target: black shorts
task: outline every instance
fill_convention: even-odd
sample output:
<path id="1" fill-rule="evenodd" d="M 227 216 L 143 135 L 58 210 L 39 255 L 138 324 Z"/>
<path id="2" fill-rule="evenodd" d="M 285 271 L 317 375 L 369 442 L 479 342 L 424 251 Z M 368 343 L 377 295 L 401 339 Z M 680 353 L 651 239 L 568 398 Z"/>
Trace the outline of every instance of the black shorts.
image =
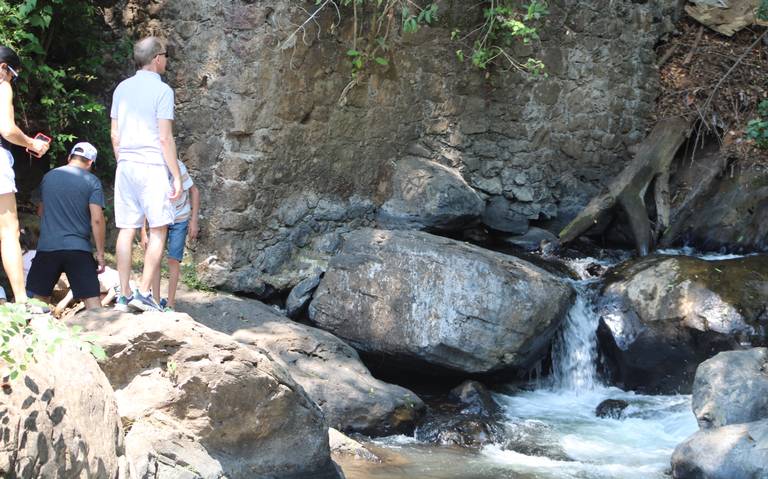
<path id="1" fill-rule="evenodd" d="M 33 259 L 27 279 L 26 288 L 28 292 L 41 297 L 49 297 L 62 272 L 66 274 L 75 299 L 99 297 L 100 290 L 97 272 L 98 265 L 90 252 L 75 250 L 60 250 L 58 251 L 38 251 Z"/>

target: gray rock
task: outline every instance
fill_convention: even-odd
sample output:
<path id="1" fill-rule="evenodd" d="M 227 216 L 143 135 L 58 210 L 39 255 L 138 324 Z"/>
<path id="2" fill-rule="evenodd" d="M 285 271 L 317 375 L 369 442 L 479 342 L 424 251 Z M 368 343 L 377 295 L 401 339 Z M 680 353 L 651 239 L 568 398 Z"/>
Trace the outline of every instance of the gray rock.
<path id="1" fill-rule="evenodd" d="M 114 388 L 120 417 L 133 425 L 126 438 L 126 448 L 132 477 L 153 478 L 243 478 L 294 477 L 302 473 L 307 477 L 339 477 L 330 458 L 326 424 L 321 411 L 284 369 L 265 353 L 240 345 L 228 336 L 196 323 L 186 314 L 148 313 L 137 315 L 109 312 L 91 313 L 76 316 L 73 321 L 98 335 L 109 356 L 101 366 Z"/>
<path id="2" fill-rule="evenodd" d="M 449 399 L 456 401 L 461 407 L 461 413 L 485 417 L 490 417 L 494 416 L 500 412 L 500 408 L 493 399 L 487 388 L 481 382 L 469 380 L 464 382 L 450 391 L 449 395 Z"/>
<path id="3" fill-rule="evenodd" d="M 629 406 L 629 402 L 622 400 L 608 399 L 603 401 L 596 407 L 595 414 L 597 417 L 604 418 L 620 419 L 624 410 Z"/>
<path id="4" fill-rule="evenodd" d="M 768 348 L 756 348 L 746 351 L 736 351 L 722 352 L 698 366 L 693 387 L 692 408 L 701 428 L 706 429 L 755 421 L 768 418 Z"/>
<path id="5" fill-rule="evenodd" d="M 521 259 L 422 232 L 362 230 L 349 234 L 340 253 L 332 261 L 310 305 L 310 317 L 317 325 L 338 335 L 360 350 L 397 359 L 413 368 L 422 368 L 425 364 L 470 373 L 478 373 L 512 369 L 525 370 L 542 357 L 571 303 L 574 291 L 566 282 Z"/>
<path id="6" fill-rule="evenodd" d="M 28 371 L 0 391 L 0 477 L 27 479 L 42 477 L 60 479 L 79 477 L 89 477 L 103 479 L 127 478 L 124 435 L 113 390 L 94 358 L 66 341 L 52 353 L 37 352 L 37 361 L 30 364 Z M 31 326 L 41 332 L 43 318 L 37 318 Z M 17 344 L 13 347 L 18 351 L 23 347 Z"/>
<path id="7" fill-rule="evenodd" d="M 329 442 L 331 450 L 334 455 L 343 455 L 350 456 L 370 462 L 380 463 L 381 459 L 359 442 L 345 435 L 339 431 L 333 428 L 329 428 Z"/>
<path id="8" fill-rule="evenodd" d="M 721 351 L 743 348 L 742 344 L 763 345 L 767 340 L 762 318 L 764 305 L 768 300 L 768 288 L 763 278 L 768 274 L 768 256 L 762 255 L 722 261 L 705 261 L 697 258 L 677 256 L 653 256 L 630 261 L 608 272 L 598 309 L 601 319 L 599 334 L 600 345 L 612 370 L 613 380 L 627 389 L 656 393 L 691 392 L 696 366 Z"/>
<path id="9" fill-rule="evenodd" d="M 312 294 L 319 284 L 322 275 L 314 275 L 302 281 L 291 290 L 286 301 L 286 313 L 289 318 L 295 319 L 301 316 L 306 310 L 306 308 L 312 297 Z"/>
<path id="10" fill-rule="evenodd" d="M 671 460 L 673 477 L 677 479 L 734 479 L 738 478 L 763 479 L 768 477 L 768 418 L 760 421 L 743 424 L 738 424 L 698 431 L 675 449 Z"/>
<path id="11" fill-rule="evenodd" d="M 322 410 L 327 421 L 331 426 L 345 432 L 357 432 L 375 436 L 411 432 L 424 409 L 424 405 L 417 395 L 407 389 L 376 380 L 361 362 L 356 351 L 330 333 L 291 321 L 260 302 L 221 293 L 208 293 L 181 291 L 177 296 L 180 311 L 186 312 L 211 328 L 232 335 L 233 339 L 254 349 L 267 351 L 272 359 L 285 368 Z"/>
<path id="12" fill-rule="evenodd" d="M 382 205 L 378 215 L 378 224 L 386 228 L 431 229 L 448 230 L 457 229 L 479 219 L 483 206 L 483 202 L 479 195 L 471 188 L 457 171 L 437 163 L 420 158 L 405 158 L 396 163 L 390 186 L 391 192 L 389 199 Z"/>
<path id="13" fill-rule="evenodd" d="M 534 227 L 530 227 L 528 231 L 521 235 L 504 237 L 504 242 L 517 247 L 525 249 L 527 251 L 535 251 L 541 249 L 543 245 L 557 244 L 558 240 L 557 236 L 545 229 Z"/>
<path id="14" fill-rule="evenodd" d="M 482 219 L 483 223 L 494 230 L 521 235 L 527 232 L 529 225 L 529 221 L 526 215 L 516 212 L 512 207 L 511 202 L 502 196 L 495 196 L 490 199 L 487 204 L 483 213 Z"/>

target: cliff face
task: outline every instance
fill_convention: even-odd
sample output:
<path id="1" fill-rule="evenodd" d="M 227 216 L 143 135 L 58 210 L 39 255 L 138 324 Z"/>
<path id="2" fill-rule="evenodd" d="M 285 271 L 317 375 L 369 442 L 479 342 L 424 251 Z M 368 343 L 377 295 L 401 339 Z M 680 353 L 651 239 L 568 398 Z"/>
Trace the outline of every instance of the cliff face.
<path id="1" fill-rule="evenodd" d="M 158 1 L 124 0 L 105 10 L 111 26 L 137 36 L 153 32 L 170 38 L 171 64 L 167 79 L 177 92 L 177 138 L 180 153 L 202 190 L 204 223 L 196 253 L 206 282 L 237 291 L 266 294 L 271 286 L 284 289 L 323 266 L 338 247 L 341 233 L 365 226 L 375 226 L 377 210 L 390 196 L 393 166 L 406 157 L 422 157 L 455 169 L 513 229 L 525 230 L 529 223 L 556 228 L 572 218 L 605 181 L 617 173 L 628 161 L 627 149 L 643 137 L 651 117 L 658 88 L 654 46 L 662 34 L 670 30 L 675 4 L 670 0 L 637 3 L 626 0 L 554 1 L 536 54 L 546 63 L 547 78 L 529 79 L 515 72 L 486 74 L 456 60 L 456 45 L 449 41 L 452 26 L 469 27 L 481 12 L 468 13 L 462 2 L 439 1 L 441 24 L 401 38 L 402 44 L 392 54 L 389 66 L 378 71 L 340 103 L 340 96 L 350 79 L 345 53 L 352 23 L 345 20 L 336 28 L 330 12 L 293 41 L 285 42 L 315 3 L 292 0 L 259 1 L 188 0 Z"/>

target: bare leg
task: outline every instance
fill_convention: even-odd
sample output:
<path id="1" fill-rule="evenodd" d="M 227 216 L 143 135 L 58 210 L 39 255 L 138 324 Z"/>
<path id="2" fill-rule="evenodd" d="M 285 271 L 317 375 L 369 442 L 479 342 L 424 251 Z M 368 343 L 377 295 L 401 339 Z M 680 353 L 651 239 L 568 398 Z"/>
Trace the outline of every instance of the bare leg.
<path id="1" fill-rule="evenodd" d="M 175 309 L 175 297 L 177 289 L 179 279 L 180 275 L 180 262 L 177 260 L 172 258 L 168 258 L 169 277 L 168 280 L 168 306 Z"/>
<path id="2" fill-rule="evenodd" d="M 135 229 L 129 228 L 120 229 L 116 244 L 116 254 L 117 266 L 120 282 L 121 294 L 126 297 L 131 295 L 130 285 L 129 284 L 131 272 L 132 246 L 135 233 Z"/>
<path id="3" fill-rule="evenodd" d="M 2 262 L 14 295 L 15 302 L 20 303 L 27 302 L 27 298 L 24 281 L 22 255 L 19 240 L 19 226 L 16 205 L 15 193 L 5 193 L 0 196 L 0 254 L 2 254 Z"/>
<path id="4" fill-rule="evenodd" d="M 142 294 L 149 292 L 156 274 L 159 278 L 160 264 L 164 251 L 167 232 L 167 225 L 158 227 L 150 228 L 150 232 L 148 244 L 145 254 L 144 263 L 144 267 L 141 281 L 139 288 Z"/>
<path id="5" fill-rule="evenodd" d="M 101 304 L 100 299 L 97 295 L 97 297 L 84 298 L 83 300 L 86 308 L 88 310 L 98 309 L 101 308 Z"/>
<path id="6" fill-rule="evenodd" d="M 157 271 L 153 278 L 152 283 L 152 293 L 155 300 L 159 303 L 161 296 L 161 269 L 159 264 L 157 270 Z"/>

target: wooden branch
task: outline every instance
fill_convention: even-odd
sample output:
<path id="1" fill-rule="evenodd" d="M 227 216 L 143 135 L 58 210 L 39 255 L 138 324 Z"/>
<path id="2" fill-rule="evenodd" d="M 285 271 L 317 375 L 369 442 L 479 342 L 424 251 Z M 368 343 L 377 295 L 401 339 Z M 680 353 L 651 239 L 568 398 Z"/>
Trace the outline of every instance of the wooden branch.
<path id="1" fill-rule="evenodd" d="M 651 228 L 644 201 L 645 194 L 651 182 L 661 176 L 661 183 L 668 182 L 668 173 L 670 165 L 677 151 L 688 135 L 690 122 L 682 118 L 673 118 L 660 121 L 640 145 L 634 158 L 620 174 L 607 187 L 606 191 L 591 200 L 581 213 L 560 232 L 560 243 L 566 243 L 572 241 L 588 230 L 605 216 L 610 213 L 617 204 L 628 214 L 637 249 L 642 256 L 650 251 L 652 240 Z M 664 209 L 663 200 L 661 205 L 657 204 L 657 209 Z"/>
<path id="2" fill-rule="evenodd" d="M 694 43 L 684 59 L 683 65 L 688 65 L 692 61 L 693 55 L 699 44 L 703 36 L 704 26 L 700 25 L 697 35 L 695 39 Z"/>

